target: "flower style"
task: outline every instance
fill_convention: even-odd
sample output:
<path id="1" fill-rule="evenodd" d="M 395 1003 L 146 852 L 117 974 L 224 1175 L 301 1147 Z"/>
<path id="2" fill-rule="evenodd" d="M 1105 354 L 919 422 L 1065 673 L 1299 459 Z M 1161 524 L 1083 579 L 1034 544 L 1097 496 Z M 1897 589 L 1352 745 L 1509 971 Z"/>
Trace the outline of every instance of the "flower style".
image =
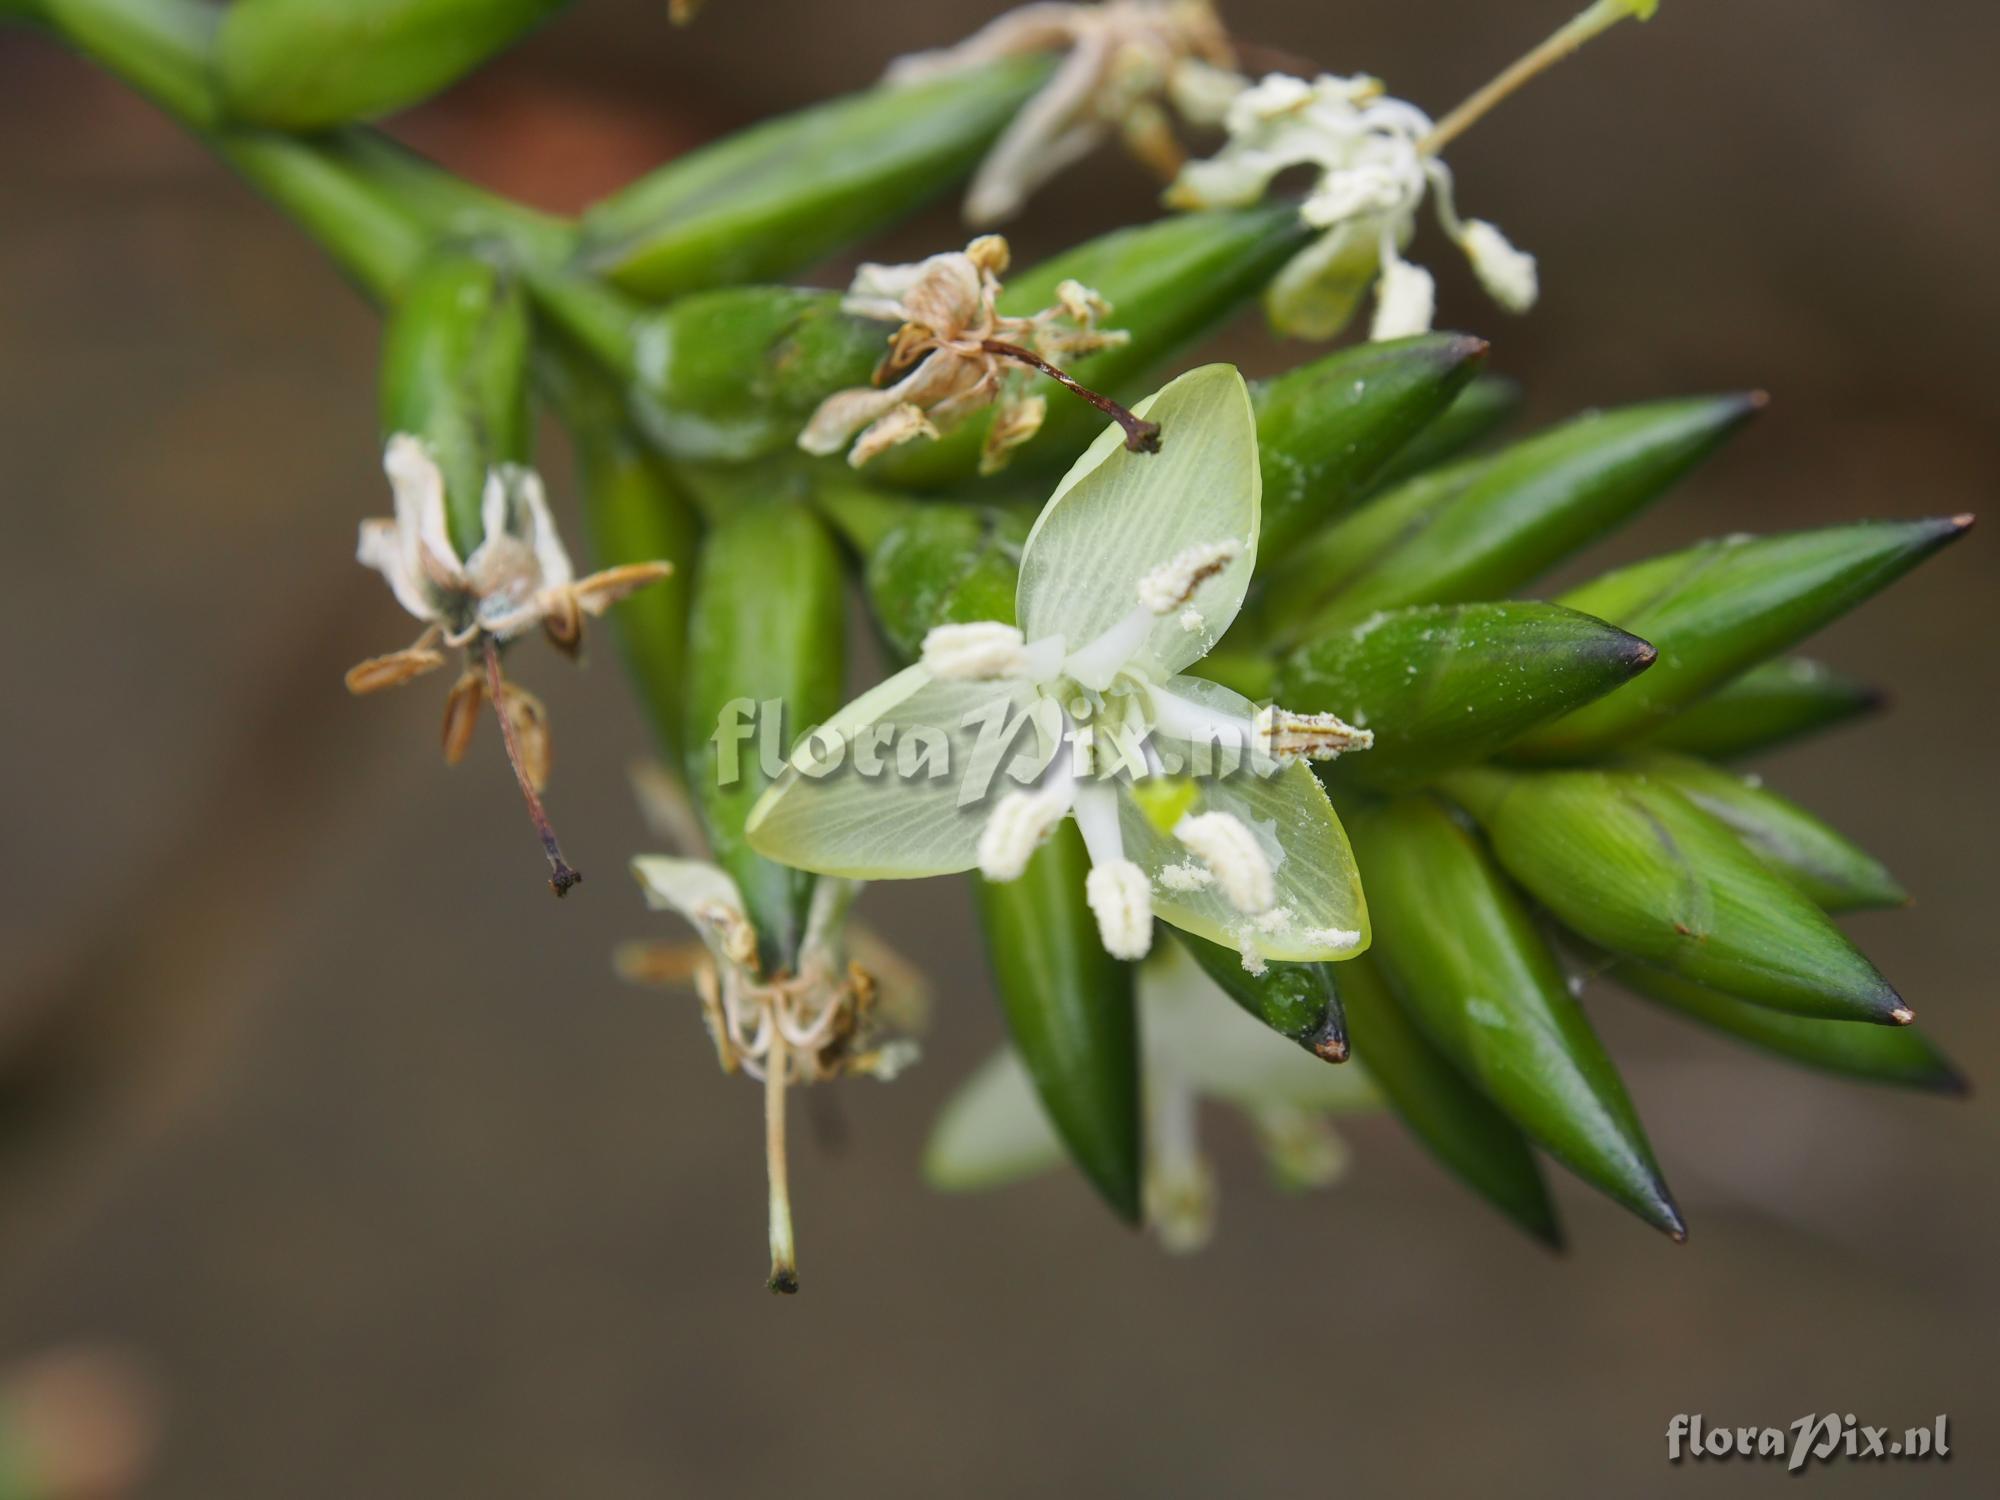
<path id="1" fill-rule="evenodd" d="M 1496 302 L 1513 313 L 1531 308 L 1538 294 L 1536 263 L 1485 220 L 1461 221 L 1454 208 L 1451 173 L 1430 146 L 1432 120 L 1413 105 L 1388 97 L 1376 78 L 1322 75 L 1312 82 L 1276 72 L 1236 97 L 1224 116 L 1229 142 L 1215 158 L 1187 165 L 1167 195 L 1170 206 L 1187 209 L 1242 206 L 1260 199 L 1275 176 L 1296 165 L 1312 165 L 1322 174 L 1299 206 L 1302 219 L 1324 233 L 1279 273 L 1266 297 L 1274 321 L 1284 332 L 1315 338 L 1331 337 L 1344 327 L 1369 284 L 1376 283 L 1376 305 L 1370 337 L 1384 340 L 1424 332 L 1431 328 L 1436 293 L 1430 273 L 1402 257 L 1427 192 L 1434 193 L 1438 218 Z"/>
<path id="2" fill-rule="evenodd" d="M 997 224 L 1016 215 L 1032 192 L 1117 133 L 1142 162 L 1170 180 L 1185 159 L 1161 101 L 1168 100 L 1193 123 L 1215 124 L 1228 97 L 1241 85 L 1225 31 L 1208 0 L 1107 0 L 1103 4 L 1033 3 L 1003 15 L 954 47 L 900 57 L 887 72 L 890 83 L 909 83 L 940 77 L 1011 56 L 1059 50 L 1068 53 L 1051 79 L 1014 119 L 977 171 L 965 200 L 965 219 L 976 227 Z"/>
<path id="3" fill-rule="evenodd" d="M 1165 1248 L 1179 1253 L 1200 1249 L 1213 1234 L 1217 1194 L 1213 1171 L 1200 1149 L 1197 1133 L 1199 1106 L 1204 1098 L 1228 1104 L 1246 1115 L 1277 1183 L 1293 1191 L 1329 1185 L 1344 1175 L 1348 1151 L 1327 1117 L 1379 1108 L 1378 1092 L 1358 1062 L 1331 1068 L 1242 1014 L 1176 945 L 1166 945 L 1143 964 L 1138 979 L 1147 1124 L 1144 1189 L 1146 1221 Z M 1005 1048 L 989 1059 L 945 1105 L 925 1153 L 924 1174 L 935 1187 L 961 1192 L 996 1187 L 1059 1165 L 1065 1153 L 1018 1055 Z"/>
<path id="4" fill-rule="evenodd" d="M 345 685 L 358 696 L 401 685 L 445 664 L 441 647 L 475 647 L 483 660 L 470 660 L 447 699 L 443 743 L 447 763 L 458 764 L 469 745 L 482 701 L 492 702 L 528 806 L 551 860 L 557 895 L 582 878 L 562 860 L 536 795 L 548 778 L 550 744 L 545 711 L 535 697 L 502 677 L 497 647 L 540 625 L 552 643 L 573 657 L 580 649 L 584 616 L 601 616 L 614 602 L 672 572 L 666 561 L 620 566 L 577 579 L 554 524 L 538 474 L 522 465 L 497 465 L 489 471 L 482 496 L 480 544 L 462 560 L 450 540 L 443 473 L 419 438 L 399 433 L 387 443 L 383 464 L 394 494 L 395 516 L 361 523 L 357 560 L 381 573 L 402 606 L 426 625 L 418 639 L 406 649 L 362 662 L 348 672 Z"/>
<path id="5" fill-rule="evenodd" d="M 1128 335 L 1096 326 L 1112 309 L 1095 292 L 1070 279 L 1059 284 L 1056 305 L 1026 317 L 1002 316 L 996 306 L 1010 254 L 1005 238 L 991 234 L 974 239 L 964 251 L 934 255 L 911 265 L 862 264 L 841 307 L 854 316 L 898 324 L 872 386 L 837 392 L 822 401 L 799 436 L 798 446 L 811 454 L 831 455 L 852 443 L 847 460 L 856 469 L 887 449 L 919 437 L 936 438 L 978 410 L 998 403 L 982 452 L 980 471 L 989 474 L 1004 466 L 1012 450 L 1038 432 L 1046 411 L 1043 397 L 1026 392 L 1029 369 L 1041 370 L 1118 417 L 1122 410 L 1078 386 L 1055 366 L 1060 360 L 1123 344 Z"/>
<path id="6" fill-rule="evenodd" d="M 676 983 L 692 977 L 722 1070 L 746 1074 L 765 1083 L 772 1267 L 769 1284 L 773 1291 L 794 1292 L 798 1287 L 785 1146 L 785 1096 L 789 1086 L 858 1073 L 888 1081 L 916 1057 L 915 1043 L 900 1039 L 879 1043 L 875 1037 L 884 1018 L 872 973 L 846 958 L 846 914 L 860 886 L 845 880 L 821 880 L 814 889 L 796 973 L 764 974 L 759 967 L 757 935 L 736 884 L 722 869 L 701 859 L 641 855 L 631 865 L 651 907 L 679 913 L 699 933 L 707 956 L 690 963 L 681 949 L 635 944 L 619 951 L 620 972 L 639 982 Z M 921 1007 L 918 982 L 905 978 L 899 999 L 906 1018 Z M 900 972 L 901 962 L 885 952 L 876 967 Z"/>
<path id="7" fill-rule="evenodd" d="M 1018 628 L 998 621 L 940 627 L 927 638 L 922 660 L 861 697 L 808 739 L 751 814 L 747 836 L 761 854 L 805 869 L 857 878 L 909 878 L 977 868 L 990 880 L 1014 879 L 1061 817 L 1074 816 L 1093 861 L 1086 892 L 1107 950 L 1129 960 L 1149 951 L 1154 916 L 1240 950 L 1253 972 L 1266 961 L 1347 958 L 1367 946 L 1367 918 L 1346 835 L 1306 761 L 1368 746 L 1373 737 L 1334 718 L 1266 708 L 1184 671 L 1213 647 L 1241 606 L 1256 557 L 1261 483 L 1249 390 L 1235 368 L 1216 364 L 1182 376 L 1137 408 L 1160 425 L 1164 447 L 1156 457 L 1133 453 L 1107 428 L 1060 484 L 1026 540 L 1017 592 Z M 861 774 L 884 739 L 899 737 L 896 777 Z M 990 799 L 993 778 L 1002 772 L 1017 785 Z M 835 774 L 851 742 L 857 754 L 852 774 Z M 1026 733 L 1034 747 L 1010 755 L 1008 742 Z"/>

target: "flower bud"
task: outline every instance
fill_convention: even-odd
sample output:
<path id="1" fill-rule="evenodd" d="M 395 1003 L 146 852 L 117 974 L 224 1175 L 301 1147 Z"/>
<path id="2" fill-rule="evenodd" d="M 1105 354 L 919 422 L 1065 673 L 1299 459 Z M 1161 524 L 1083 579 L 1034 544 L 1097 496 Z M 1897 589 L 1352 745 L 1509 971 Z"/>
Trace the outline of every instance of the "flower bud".
<path id="1" fill-rule="evenodd" d="M 1022 877 L 1006 883 L 976 881 L 978 904 L 994 978 L 1011 1039 L 1063 1144 L 1118 1217 L 1135 1224 L 1142 1218 L 1142 1140 L 1140 1122 L 1140 1052 L 1132 967 L 1108 954 L 1085 896 L 1088 862 L 1080 834 L 1065 821 L 1029 861 Z"/>

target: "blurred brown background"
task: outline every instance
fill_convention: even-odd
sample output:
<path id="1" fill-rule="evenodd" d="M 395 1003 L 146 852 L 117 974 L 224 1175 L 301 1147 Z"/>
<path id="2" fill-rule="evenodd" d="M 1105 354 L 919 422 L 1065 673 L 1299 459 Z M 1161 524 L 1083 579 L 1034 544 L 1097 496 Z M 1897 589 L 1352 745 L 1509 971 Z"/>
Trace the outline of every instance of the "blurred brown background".
<path id="1" fill-rule="evenodd" d="M 1564 1181 L 1573 1252 L 1549 1259 L 1449 1182 L 1385 1118 L 1357 1125 L 1358 1170 L 1332 1193 L 1291 1200 L 1268 1191 L 1234 1122 L 1213 1121 L 1224 1186 L 1222 1233 L 1205 1257 L 1174 1262 L 1115 1226 L 1071 1176 L 972 1200 L 933 1197 L 913 1169 L 935 1107 L 999 1035 L 957 882 L 875 891 L 867 909 L 936 975 L 940 1005 L 925 1064 L 895 1086 L 844 1090 L 845 1145 L 798 1151 L 803 1296 L 766 1297 L 756 1091 L 718 1076 L 688 1000 L 620 987 L 607 970 L 613 941 L 659 930 L 617 868 L 642 837 L 623 773 L 646 739 L 609 651 L 577 675 L 545 656 L 521 669 L 554 709 L 561 758 L 552 805 L 591 884 L 552 907 L 494 743 L 449 775 L 434 754 L 437 692 L 349 701 L 340 670 L 410 634 L 381 585 L 349 562 L 356 519 L 386 505 L 375 450 L 373 317 L 287 227 L 146 106 L 33 38 L 0 32 L 0 394 L 9 602 L 0 968 L 0 1360 L 79 1340 L 134 1350 L 167 1392 L 167 1431 L 151 1493 L 175 1497 L 836 1495 L 1730 1494 L 1783 1486 L 1780 1468 L 1664 1462 L 1670 1417 L 1769 1425 L 1828 1409 L 1899 1427 L 1950 1412 L 1958 1452 L 1948 1465 L 1819 1469 L 1815 1494 L 1992 1494 L 1998 1481 L 1993 954 L 1993 537 L 1977 534 L 1814 648 L 1896 688 L 1895 716 L 1784 757 L 1781 785 L 1889 859 L 1920 904 L 1854 924 L 1866 946 L 1987 1092 L 1959 1105 L 1824 1081 L 1725 1047 L 1610 996 L 1595 1002 L 1693 1227 L 1679 1249 Z M 1445 323 L 1488 334 L 1542 417 L 1650 395 L 1762 384 L 1776 402 L 1738 446 L 1591 564 L 1723 530 L 1986 508 L 1996 476 L 1996 14 L 1973 0 L 1670 0 L 1508 106 L 1453 152 L 1463 202 L 1541 256 L 1545 304 L 1519 323 L 1494 313 L 1431 237 Z M 588 0 L 490 71 L 394 127 L 476 178 L 566 208 L 735 123 L 867 82 L 890 54 L 958 37 L 998 7 L 716 0 L 691 32 L 670 32 L 657 2 Z M 1566 0 L 1406 0 L 1338 6 L 1226 0 L 1236 29 L 1442 110 L 1563 16 Z M 1149 210 L 1138 170 L 1108 155 L 1048 192 L 1015 236 L 1028 255 Z M 942 212 L 894 248 L 939 249 L 958 233 Z M 1246 335 L 1229 352 L 1267 369 L 1274 350 Z"/>

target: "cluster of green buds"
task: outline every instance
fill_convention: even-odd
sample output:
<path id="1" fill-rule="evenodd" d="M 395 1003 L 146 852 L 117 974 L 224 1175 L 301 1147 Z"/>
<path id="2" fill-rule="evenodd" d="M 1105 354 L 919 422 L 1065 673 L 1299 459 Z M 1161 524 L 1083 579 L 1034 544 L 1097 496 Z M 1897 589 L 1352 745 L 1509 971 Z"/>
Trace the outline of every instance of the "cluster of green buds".
<path id="1" fill-rule="evenodd" d="M 525 0 L 236 0 L 25 0 L 16 6 L 159 101 L 306 228 L 388 316 L 383 433 L 396 517 L 365 526 L 360 554 L 424 626 L 416 644 L 355 669 L 357 692 L 399 683 L 469 653 L 445 716 L 448 759 L 493 706 L 562 891 L 574 881 L 537 800 L 549 744 L 540 705 L 501 673 L 501 648 L 535 629 L 573 651 L 585 615 L 611 616 L 658 740 L 647 801 L 672 852 L 633 861 L 648 901 L 694 927 L 700 946 L 636 943 L 618 961 L 631 978 L 693 987 L 723 1066 L 764 1084 L 774 1289 L 798 1286 L 784 1131 L 789 1087 L 901 1067 L 922 984 L 846 918 L 862 881 L 970 875 L 1010 1044 L 946 1110 L 925 1163 L 942 1187 L 988 1186 L 1068 1155 L 1119 1217 L 1186 1249 L 1210 1233 L 1216 1187 L 1196 1145 L 1200 1099 L 1245 1111 L 1285 1186 L 1331 1182 L 1345 1156 L 1327 1116 L 1386 1107 L 1455 1175 L 1540 1239 L 1559 1240 L 1542 1154 L 1677 1238 L 1684 1224 L 1579 992 L 1595 976 L 1782 1057 L 1864 1079 L 1951 1091 L 1959 1078 L 1831 916 L 1904 898 L 1878 861 L 1729 762 L 1864 713 L 1868 690 L 1789 651 L 1964 531 L 1966 517 L 1717 540 L 1614 571 L 1547 601 L 1521 594 L 1651 503 L 1747 422 L 1761 395 L 1670 400 L 1586 415 L 1495 448 L 1519 398 L 1475 337 L 1433 332 L 1430 279 L 1401 255 L 1425 197 L 1503 307 L 1534 301 L 1534 262 L 1453 208 L 1441 150 L 1524 80 L 1652 0 L 1600 0 L 1437 124 L 1363 75 L 1239 72 L 1253 56 L 1199 0 L 1030 5 L 947 52 L 902 61 L 878 87 L 771 121 L 675 160 L 568 222 L 466 185 L 360 122 L 439 88 L 557 6 Z M 970 179 L 974 227 L 1020 211 L 1037 184 L 1117 136 L 1170 181 L 1167 217 L 1102 235 L 1016 273 L 994 235 L 905 266 L 866 264 L 844 289 L 781 284 Z M 1262 380 L 1186 359 L 1196 343 L 1261 300 L 1282 330 L 1328 337 L 1374 287 L 1374 337 Z M 598 572 L 576 578 L 529 458 L 536 393 L 569 431 Z M 848 703 L 850 592 L 857 584 L 893 672 Z M 1168 111 L 1189 131 L 1223 128 L 1209 159 L 1191 161 Z M 1317 174 L 1300 201 L 1271 190 L 1298 163 Z"/>

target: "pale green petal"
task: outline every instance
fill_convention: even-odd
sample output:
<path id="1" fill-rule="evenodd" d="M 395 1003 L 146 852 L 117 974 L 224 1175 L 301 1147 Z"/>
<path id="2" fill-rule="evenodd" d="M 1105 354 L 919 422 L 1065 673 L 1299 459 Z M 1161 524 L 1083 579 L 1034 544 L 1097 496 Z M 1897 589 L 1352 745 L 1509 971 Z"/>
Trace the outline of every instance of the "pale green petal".
<path id="1" fill-rule="evenodd" d="M 1370 930 L 1359 874 L 1345 832 L 1317 779 L 1305 764 L 1294 762 L 1270 773 L 1269 762 L 1246 753 L 1239 761 L 1156 730 L 1150 742 L 1170 771 L 1191 777 L 1194 796 L 1185 813 L 1230 813 L 1253 830 L 1273 868 L 1279 916 L 1260 922 L 1235 911 L 1214 886 L 1183 890 L 1162 876 L 1167 869 L 1197 863 L 1190 852 L 1146 814 L 1142 799 L 1128 794 L 1120 798 L 1120 823 L 1127 856 L 1137 861 L 1153 881 L 1155 916 L 1231 948 L 1249 944 L 1262 958 L 1292 961 L 1337 960 L 1353 957 L 1369 946 Z M 1220 684 L 1182 676 L 1165 685 L 1172 694 L 1222 718 L 1241 721 L 1257 712 L 1254 703 Z"/>
<path id="2" fill-rule="evenodd" d="M 1207 652 L 1238 612 L 1254 568 L 1261 489 L 1254 415 L 1245 383 L 1235 367 L 1217 364 L 1196 369 L 1175 380 L 1134 409 L 1161 425 L 1161 450 L 1153 454 L 1126 452 L 1119 427 L 1109 426 L 1074 465 L 1042 512 L 1024 545 L 1017 599 L 1017 616 L 1029 641 L 1060 635 L 1072 652 L 1128 617 L 1139 603 L 1139 580 L 1191 548 L 1233 539 L 1242 549 L 1234 561 L 1199 587 L 1190 605 L 1200 619 L 1183 624 L 1179 611 L 1162 616 L 1138 655 L 1160 676 L 1173 674 Z"/>
<path id="3" fill-rule="evenodd" d="M 1383 220 L 1372 216 L 1336 224 L 1286 263 L 1265 291 L 1265 308 L 1273 329 L 1287 336 L 1315 340 L 1332 339 L 1348 325 L 1380 271 L 1380 249 Z"/>
<path id="4" fill-rule="evenodd" d="M 1031 685 L 1011 682 L 936 680 L 927 669 L 914 665 L 851 702 L 797 748 L 790 764 L 755 807 L 746 829 L 751 846 L 768 858 L 817 873 L 863 879 L 911 878 L 962 871 L 975 866 L 978 835 L 997 798 L 1018 784 L 1006 774 L 1011 766 L 1040 765 L 1050 745 L 1025 716 L 1038 699 Z M 821 776 L 805 774 L 832 759 L 831 745 L 839 745 L 838 761 Z"/>
<path id="5" fill-rule="evenodd" d="M 926 1148 L 922 1173 L 932 1186 L 949 1191 L 970 1191 L 1001 1186 L 1059 1165 L 1065 1154 L 1024 1067 L 1012 1049 L 1004 1049 L 989 1059 L 945 1106 Z"/>
<path id="6" fill-rule="evenodd" d="M 1354 1062 L 1331 1065 L 1268 1029 L 1229 999 L 1178 944 L 1161 943 L 1140 971 L 1139 985 L 1149 1069 L 1171 1069 L 1204 1096 L 1229 1101 L 1247 1109 L 1277 1105 L 1345 1113 L 1378 1109 L 1382 1099 L 1366 1072 Z"/>

